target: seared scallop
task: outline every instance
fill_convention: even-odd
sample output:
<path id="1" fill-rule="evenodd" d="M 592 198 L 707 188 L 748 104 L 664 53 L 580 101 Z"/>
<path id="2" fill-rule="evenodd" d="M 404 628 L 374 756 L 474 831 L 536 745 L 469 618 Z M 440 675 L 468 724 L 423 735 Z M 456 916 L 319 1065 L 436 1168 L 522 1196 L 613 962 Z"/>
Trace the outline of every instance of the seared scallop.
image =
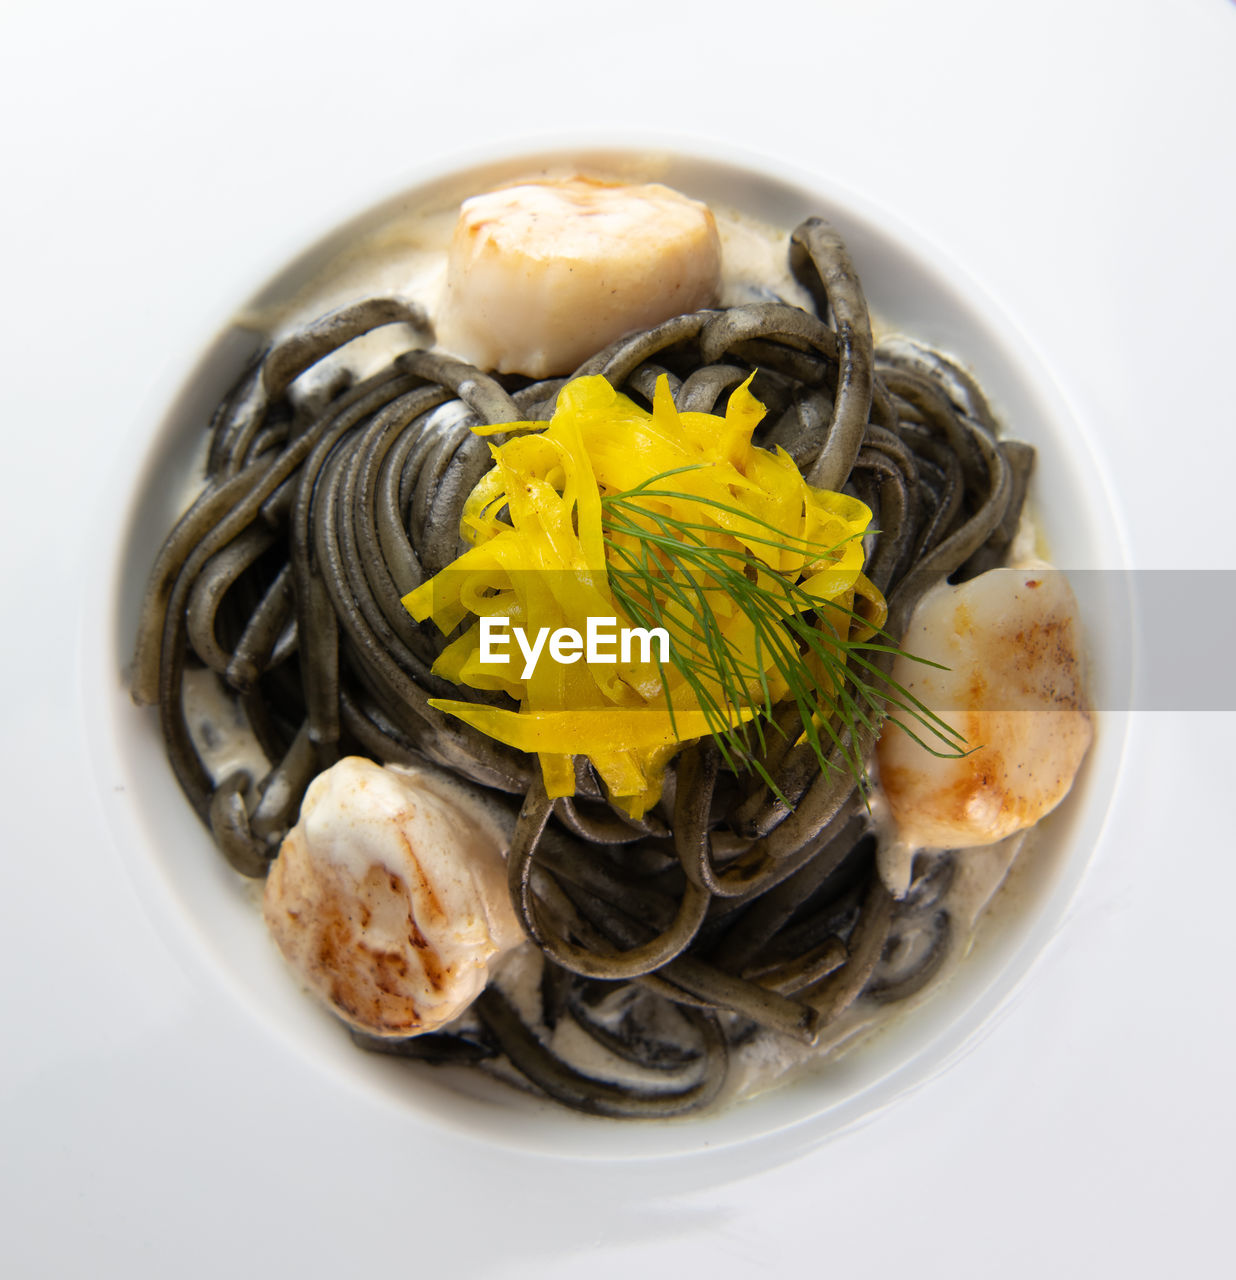
<path id="1" fill-rule="evenodd" d="M 450 782 L 429 771 L 380 766 L 366 759 L 346 758 L 316 778 L 306 793 L 297 825 L 287 835 L 266 882 L 263 915 L 281 951 L 309 987 L 351 1025 L 378 1036 L 403 1037 L 435 1029 L 457 1017 L 484 987 L 493 961 L 523 939 L 508 898 L 502 829 L 464 804 Z"/>
<path id="2" fill-rule="evenodd" d="M 902 644 L 905 652 L 949 668 L 939 671 L 903 656 L 895 663 L 893 678 L 965 737 L 970 753 L 961 758 L 936 757 L 896 726 L 888 725 L 877 746 L 880 781 L 896 823 L 898 839 L 907 846 L 964 848 L 990 844 L 1034 824 L 1065 797 L 1093 736 L 1083 686 L 1080 625 L 1074 596 L 1063 574 L 1044 565 L 1025 569 L 997 569 L 956 587 L 943 582 L 923 596 Z"/>
<path id="3" fill-rule="evenodd" d="M 537 377 L 565 374 L 623 334 L 715 303 L 720 293 L 721 254 L 716 222 L 707 206 L 659 184 L 635 185 L 574 178 L 510 186 L 464 201 L 450 248 L 446 292 L 437 327 L 439 345 L 482 368 Z"/>

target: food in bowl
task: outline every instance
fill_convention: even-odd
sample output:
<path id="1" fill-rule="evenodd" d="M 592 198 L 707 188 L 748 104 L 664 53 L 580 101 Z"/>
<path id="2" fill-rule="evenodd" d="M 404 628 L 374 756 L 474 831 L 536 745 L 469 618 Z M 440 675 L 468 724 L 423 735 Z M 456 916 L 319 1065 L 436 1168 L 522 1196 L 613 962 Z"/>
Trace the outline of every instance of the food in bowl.
<path id="1" fill-rule="evenodd" d="M 857 272 L 835 228 L 811 218 L 789 234 L 588 173 L 510 185 L 465 203 L 452 243 L 409 288 L 271 325 L 268 342 L 214 416 L 201 491 L 159 553 L 143 612 L 133 678 L 136 699 L 157 704 L 175 775 L 235 869 L 267 880 L 264 913 L 283 952 L 367 1049 L 487 1069 L 588 1113 L 637 1117 L 675 1114 L 765 1087 L 803 1061 L 822 1063 L 927 987 L 965 950 L 976 918 L 1031 827 L 1064 795 L 1090 740 L 1076 609 L 1061 577 L 1035 557 L 1023 507 L 1034 451 L 1002 435 L 976 381 L 953 360 L 903 336 L 874 338 Z M 475 266 L 477 236 L 512 214 L 513 229 Z M 553 312 L 565 273 L 578 326 Z M 930 655 L 902 640 L 922 624 L 934 639 Z"/>

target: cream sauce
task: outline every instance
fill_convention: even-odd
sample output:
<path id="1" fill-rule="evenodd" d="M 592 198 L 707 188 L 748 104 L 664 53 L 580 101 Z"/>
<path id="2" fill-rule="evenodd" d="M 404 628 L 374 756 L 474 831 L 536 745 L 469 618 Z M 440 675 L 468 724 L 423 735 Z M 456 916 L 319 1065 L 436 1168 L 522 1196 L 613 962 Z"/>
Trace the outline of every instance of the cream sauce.
<path id="1" fill-rule="evenodd" d="M 203 668 L 185 670 L 182 688 L 182 708 L 188 730 L 203 764 L 217 786 L 237 770 L 246 771 L 254 781 L 263 777 L 271 768 L 238 702 L 211 670 Z"/>

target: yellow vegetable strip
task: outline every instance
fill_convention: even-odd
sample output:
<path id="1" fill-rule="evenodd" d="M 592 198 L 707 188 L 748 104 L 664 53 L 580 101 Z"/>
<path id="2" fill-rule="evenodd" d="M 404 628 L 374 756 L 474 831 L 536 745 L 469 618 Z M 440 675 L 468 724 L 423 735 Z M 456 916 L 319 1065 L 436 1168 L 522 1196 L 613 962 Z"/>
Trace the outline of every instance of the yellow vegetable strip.
<path id="1" fill-rule="evenodd" d="M 712 731 L 702 710 L 676 712 L 679 731 L 677 737 L 671 728 L 668 710 L 651 707 L 640 708 L 517 712 L 480 703 L 430 698 L 429 705 L 454 716 L 482 732 L 526 752 L 552 751 L 586 755 L 602 734 L 623 742 L 625 749 L 642 750 L 706 736 Z M 757 711 L 748 708 L 734 718 L 734 724 L 751 719 Z"/>
<path id="2" fill-rule="evenodd" d="M 745 383 L 731 394 L 724 416 L 677 412 L 665 377 L 658 379 L 651 414 L 595 375 L 565 385 L 551 423 L 479 428 L 478 434 L 515 433 L 491 449 L 495 466 L 477 483 L 464 508 L 460 532 L 470 548 L 443 572 L 403 599 L 418 622 L 431 617 L 445 635 L 466 624 L 434 665 L 434 672 L 458 684 L 505 692 L 520 705 L 518 712 L 464 701 L 432 700 L 431 705 L 520 750 L 538 753 L 550 796 L 574 793 L 573 755 L 588 756 L 616 802 L 636 816 L 657 801 L 665 768 L 678 744 L 718 730 L 717 712 L 708 713 L 679 665 L 632 659 L 605 663 L 538 661 L 525 676 L 523 652 L 511 641 L 508 662 L 482 660 L 481 619 L 503 619 L 529 637 L 569 628 L 585 636 L 589 618 L 615 619 L 619 628 L 632 624 L 612 586 L 633 570 L 651 579 L 674 654 L 686 654 L 702 695 L 728 710 L 731 729 L 756 715 L 754 706 L 734 706 L 734 670 L 754 703 L 787 697 L 788 686 L 755 622 L 720 580 L 700 572 L 687 547 L 667 532 L 676 528 L 722 558 L 711 563 L 752 575 L 779 618 L 834 603 L 849 612 L 858 596 L 869 602 L 867 636 L 883 622 L 884 601 L 861 572 L 870 510 L 854 498 L 809 487 L 787 453 L 758 448 L 750 440 L 765 411 Z M 724 643 L 733 670 L 727 676 L 709 664 L 710 644 Z M 848 612 L 836 612 L 839 641 L 861 629 Z M 784 582 L 797 582 L 796 595 L 774 593 Z M 701 616 L 720 631 L 705 635 Z M 607 514 L 607 498 L 623 501 Z"/>

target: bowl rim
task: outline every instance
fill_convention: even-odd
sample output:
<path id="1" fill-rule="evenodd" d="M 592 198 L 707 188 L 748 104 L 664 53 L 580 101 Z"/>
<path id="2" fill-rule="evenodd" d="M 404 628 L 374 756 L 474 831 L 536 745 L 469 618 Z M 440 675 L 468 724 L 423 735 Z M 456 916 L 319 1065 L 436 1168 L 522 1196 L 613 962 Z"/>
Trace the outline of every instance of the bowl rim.
<path id="1" fill-rule="evenodd" d="M 1065 805 L 1069 815 L 1056 867 L 1024 926 L 966 960 L 962 970 L 982 957 L 987 972 L 958 987 L 959 974 L 920 1008 L 897 1020 L 936 1024 L 916 1036 L 910 1053 L 891 1063 L 884 1030 L 876 1037 L 875 1076 L 826 1103 L 799 1081 L 711 1115 L 625 1124 L 583 1116 L 528 1098 L 504 1108 L 435 1081 L 411 1081 L 404 1065 L 358 1052 L 340 1035 L 341 1053 L 326 1050 L 322 1029 L 339 1025 L 284 980 L 284 986 L 305 1008 L 271 1011 L 267 994 L 257 995 L 247 974 L 219 941 L 251 907 L 248 891 L 217 857 L 196 874 L 192 858 L 171 861 L 155 836 L 169 823 L 192 826 L 209 842 L 164 764 L 161 772 L 151 752 L 150 716 L 136 714 L 122 683 L 133 634 L 123 601 L 135 574 L 144 583 L 150 561 L 135 569 L 131 553 L 146 496 L 158 490 L 170 452 L 185 452 L 179 411 L 236 314 L 360 224 L 418 194 L 464 184 L 494 171 L 517 172 L 582 156 L 628 162 L 654 157 L 672 172 L 707 173 L 748 190 L 793 192 L 918 264 L 927 280 L 943 279 L 962 315 L 971 313 L 1010 358 L 1012 376 L 1033 382 L 1052 438 L 1056 432 L 1074 474 L 1084 474 L 1096 498 L 1089 524 L 1103 568 L 1126 569 L 1128 540 L 1096 443 L 1031 340 L 978 281 L 899 217 L 808 169 L 725 145 L 651 138 L 592 137 L 586 140 L 535 141 L 484 148 L 429 164 L 328 227 L 266 276 L 166 379 L 158 394 L 159 412 L 142 416 L 119 447 L 99 504 L 79 632 L 81 703 L 95 783 L 115 849 L 160 937 L 197 981 L 227 990 L 260 1028 L 302 1061 L 308 1058 L 340 1092 L 379 1098 L 407 1123 L 528 1154 L 591 1160 L 639 1160 L 712 1153 L 759 1142 L 793 1152 L 851 1129 L 941 1073 L 992 1031 L 1057 936 L 1103 836 L 1127 743 L 1128 715 L 1105 710 L 1080 787 Z M 840 1060 L 843 1078 L 854 1073 L 849 1061 L 872 1057 L 866 1046 Z M 957 1007 L 923 1019 L 949 990 Z M 186 822 L 168 817 L 168 791 Z M 209 923 L 200 905 L 202 891 L 211 894 Z"/>

